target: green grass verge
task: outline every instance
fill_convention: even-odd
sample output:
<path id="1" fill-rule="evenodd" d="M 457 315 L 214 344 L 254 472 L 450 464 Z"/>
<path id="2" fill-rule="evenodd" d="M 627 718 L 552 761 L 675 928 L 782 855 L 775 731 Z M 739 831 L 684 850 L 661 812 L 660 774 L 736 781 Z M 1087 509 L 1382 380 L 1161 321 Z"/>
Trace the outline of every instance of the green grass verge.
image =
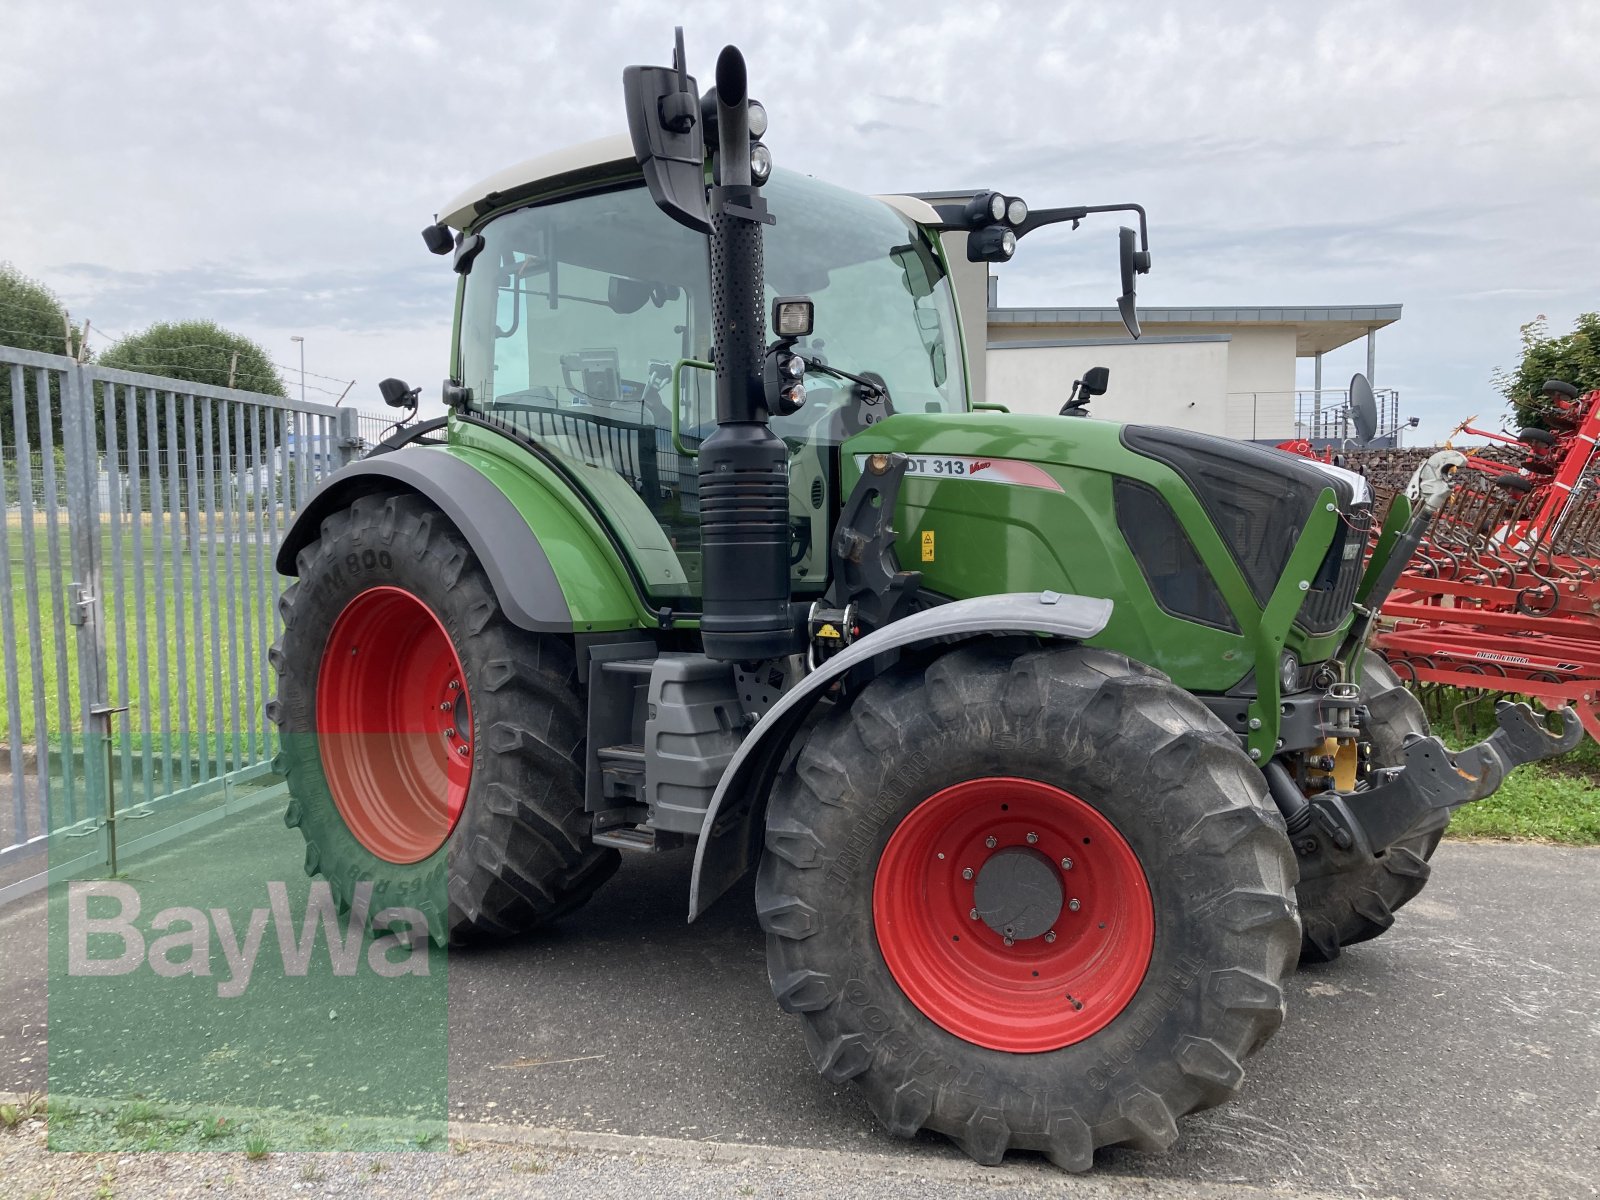
<path id="1" fill-rule="evenodd" d="M 116 704 L 125 694 L 133 709 L 125 723 L 135 739 L 148 715 L 153 740 L 161 738 L 163 682 L 166 690 L 165 718 L 174 740 L 157 752 L 210 754 L 221 741 L 236 755 L 250 739 L 248 730 L 264 731 L 262 684 L 266 678 L 262 630 L 269 642 L 277 633 L 276 596 L 282 585 L 272 568 L 270 546 L 224 538 L 219 519 L 215 534 L 202 518 L 198 563 L 186 538 L 180 537 L 175 554 L 170 524 L 164 524 L 159 539 L 148 517 L 125 523 L 119 544 L 107 531 L 102 535 L 103 591 L 100 602 L 106 641 L 109 693 Z M 33 522 L 34 562 L 25 561 L 22 522 L 12 513 L 6 518 L 5 535 L 18 672 L 15 692 L 0 671 L 0 711 L 18 715 L 22 745 L 61 745 L 66 725 L 59 697 L 63 678 L 73 711 L 73 726 L 81 730 L 77 628 L 69 622 L 67 583 L 73 578 L 64 515 L 57 533 L 61 567 L 60 588 L 49 570 L 49 531 L 43 517 Z M 29 588 L 37 588 L 39 622 L 32 621 L 28 601 Z M 112 566 L 119 550 L 124 567 L 119 590 Z M 185 653 L 178 656 L 176 635 L 181 623 L 185 636 Z M 42 667 L 42 694 L 31 665 L 36 657 Z M 57 643 L 58 612 L 66 637 L 65 646 Z M 138 655 L 141 640 L 147 653 L 143 673 Z M 238 645 L 237 665 L 230 644 L 230 630 Z M 0 740 L 9 736 L 9 726 L 0 725 Z M 144 570 L 136 570 L 136 542 Z M 198 615 L 194 587 L 198 575 Z"/>
<path id="2" fill-rule="evenodd" d="M 1586 736 L 1574 751 L 1561 758 L 1517 768 L 1494 795 L 1460 809 L 1452 819 L 1446 836 L 1461 839 L 1514 839 L 1574 845 L 1600 845 L 1600 746 Z M 1447 688 L 1424 697 L 1437 729 L 1450 745 L 1468 744 L 1488 735 L 1493 729 L 1492 698 L 1463 709 L 1466 697 Z M 1455 713 L 1462 712 L 1458 728 Z"/>

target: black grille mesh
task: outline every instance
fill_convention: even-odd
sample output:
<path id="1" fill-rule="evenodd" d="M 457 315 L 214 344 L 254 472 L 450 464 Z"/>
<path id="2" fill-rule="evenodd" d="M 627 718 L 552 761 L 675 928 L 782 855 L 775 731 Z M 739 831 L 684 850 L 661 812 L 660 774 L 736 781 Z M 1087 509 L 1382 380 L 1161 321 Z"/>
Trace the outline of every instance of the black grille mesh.
<path id="1" fill-rule="evenodd" d="M 1372 517 L 1370 505 L 1348 506 L 1343 512 L 1338 531 L 1296 618 L 1296 624 L 1310 634 L 1334 632 L 1349 614 L 1364 568 L 1364 554 Z"/>
<path id="2" fill-rule="evenodd" d="M 1113 485 L 1117 522 L 1159 606 L 1170 614 L 1237 633 L 1239 627 L 1212 577 L 1167 502 L 1151 487 L 1129 479 L 1119 477 Z"/>
<path id="3" fill-rule="evenodd" d="M 1316 500 L 1325 488 L 1333 488 L 1341 514 L 1341 523 L 1295 621 L 1309 634 L 1332 632 L 1348 617 L 1363 569 L 1363 553 L 1371 520 L 1370 504 L 1356 503 L 1352 482 L 1285 453 L 1214 436 L 1168 428 L 1129 425 L 1123 428 L 1122 440 L 1131 450 L 1171 466 L 1193 490 L 1237 561 L 1257 601 L 1266 606 Z"/>

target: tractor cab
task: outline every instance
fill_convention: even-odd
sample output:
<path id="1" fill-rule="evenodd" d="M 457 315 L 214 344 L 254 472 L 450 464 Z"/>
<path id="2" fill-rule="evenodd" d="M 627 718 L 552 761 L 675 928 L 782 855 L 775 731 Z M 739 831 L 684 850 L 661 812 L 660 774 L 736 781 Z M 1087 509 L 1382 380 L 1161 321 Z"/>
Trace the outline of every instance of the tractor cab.
<path id="1" fill-rule="evenodd" d="M 715 336 L 707 238 L 667 218 L 655 204 L 624 139 L 608 139 L 521 167 L 510 188 L 504 174 L 470 190 L 450 206 L 444 221 L 459 224 L 464 247 L 454 377 L 468 390 L 460 409 L 526 439 L 545 450 L 604 516 L 647 581 L 652 603 L 693 610 L 701 590 L 698 449 L 716 426 L 713 355 Z M 814 332 L 792 342 L 804 362 L 805 405 L 797 412 L 772 416 L 771 427 L 788 449 L 791 583 L 796 596 L 817 595 L 825 584 L 828 533 L 838 505 L 840 443 L 895 412 L 958 413 L 967 409 L 966 379 L 953 293 L 937 240 L 918 221 L 938 221 L 930 206 L 908 198 L 876 200 L 788 171 L 774 170 L 762 190 L 777 221 L 765 231 L 765 301 L 802 294 L 814 304 Z M 881 391 L 823 372 L 832 366 L 872 374 Z M 575 161 L 592 186 L 572 187 Z"/>

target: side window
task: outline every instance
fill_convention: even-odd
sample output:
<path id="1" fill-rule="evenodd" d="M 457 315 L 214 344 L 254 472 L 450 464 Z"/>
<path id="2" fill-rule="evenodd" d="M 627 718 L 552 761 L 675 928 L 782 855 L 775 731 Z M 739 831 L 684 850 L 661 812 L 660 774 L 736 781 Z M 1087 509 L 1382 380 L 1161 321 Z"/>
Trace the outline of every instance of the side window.
<path id="1" fill-rule="evenodd" d="M 654 596 L 681 599 L 698 591 L 698 500 L 694 459 L 676 452 L 671 435 L 672 369 L 682 359 L 704 358 L 710 333 L 700 328 L 708 313 L 706 239 L 670 222 L 657 210 L 644 189 L 635 187 L 510 211 L 482 228 L 485 244 L 466 280 L 460 330 L 461 368 L 479 414 L 534 442 L 565 465 L 572 479 L 598 506 L 634 561 L 637 575 Z M 699 372 L 685 371 L 682 389 L 691 403 L 710 385 Z"/>
<path id="2" fill-rule="evenodd" d="M 1152 487 L 1120 477 L 1113 483 L 1117 522 L 1158 605 L 1169 614 L 1236 633 L 1240 629 L 1210 573 L 1165 499 Z"/>

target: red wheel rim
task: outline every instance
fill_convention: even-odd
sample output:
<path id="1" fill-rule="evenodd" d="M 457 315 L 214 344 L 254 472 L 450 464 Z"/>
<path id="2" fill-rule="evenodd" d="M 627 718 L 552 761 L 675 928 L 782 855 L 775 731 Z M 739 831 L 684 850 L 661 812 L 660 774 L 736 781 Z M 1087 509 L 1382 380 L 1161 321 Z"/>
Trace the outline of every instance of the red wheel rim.
<path id="1" fill-rule="evenodd" d="M 1036 780 L 992 776 L 955 784 L 922 801 L 897 827 L 884 850 L 875 875 L 873 909 L 879 947 L 896 982 L 924 1015 L 952 1034 L 989 1049 L 1022 1053 L 1055 1050 L 1089 1037 L 1112 1021 L 1138 991 L 1150 963 L 1155 934 L 1149 885 L 1133 849 L 1100 812 L 1071 793 Z"/>
<path id="2" fill-rule="evenodd" d="M 472 773 L 472 716 L 464 673 L 448 633 L 432 610 L 412 594 L 398 587 L 380 586 L 359 593 L 339 614 L 328 637 L 317 687 L 317 728 L 321 761 L 337 809 L 355 838 L 376 857 L 397 864 L 418 862 L 437 851 L 455 827 L 464 804 Z"/>

